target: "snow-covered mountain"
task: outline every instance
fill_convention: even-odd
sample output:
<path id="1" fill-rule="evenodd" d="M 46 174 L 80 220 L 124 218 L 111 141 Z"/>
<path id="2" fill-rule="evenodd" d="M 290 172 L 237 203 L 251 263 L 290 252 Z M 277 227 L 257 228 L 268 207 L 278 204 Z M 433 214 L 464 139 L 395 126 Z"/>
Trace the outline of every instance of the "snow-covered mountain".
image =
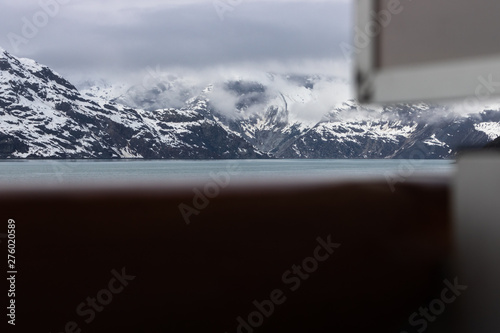
<path id="1" fill-rule="evenodd" d="M 223 117 L 219 119 L 232 130 L 239 133 L 247 140 L 262 151 L 279 158 L 447 158 L 453 156 L 459 148 L 483 146 L 500 135 L 500 113 L 496 111 L 484 111 L 472 116 L 459 116 L 449 109 L 442 106 L 419 104 L 372 108 L 361 107 L 352 101 L 345 101 L 334 105 L 316 122 L 301 121 L 293 110 L 302 109 L 304 105 L 315 107 L 314 79 L 310 78 L 302 87 L 300 92 L 281 91 L 272 94 L 260 113 L 251 112 L 247 116 L 244 110 L 253 106 L 251 102 L 238 105 L 239 112 L 237 117 Z M 265 97 L 255 97 L 256 91 L 263 95 L 267 92 L 263 86 L 258 89 L 250 83 L 237 82 L 239 97 L 245 102 L 250 95 L 254 101 L 264 101 Z M 231 90 L 236 83 L 232 82 L 226 88 Z M 247 84 L 248 90 L 240 89 Z"/>
<path id="2" fill-rule="evenodd" d="M 19 59 L 0 49 L 0 158 L 181 158 L 185 159 L 260 158 L 446 158 L 454 155 L 461 146 L 482 146 L 500 136 L 500 112 L 496 110 L 480 110 L 473 116 L 459 116 L 446 107 L 423 104 L 385 107 L 362 107 L 345 97 L 346 83 L 337 78 L 315 75 L 285 75 L 268 73 L 258 79 L 231 79 L 200 85 L 178 77 L 157 78 L 136 86 L 114 85 L 101 80 L 83 82 L 78 89 L 54 71 L 29 59 Z"/>
<path id="3" fill-rule="evenodd" d="M 19 59 L 0 49 L 0 158 L 174 158 L 257 158 L 266 156 L 238 135 L 228 130 L 221 124 L 202 115 L 199 111 L 206 109 L 205 101 L 197 101 L 190 104 L 189 108 L 148 111 L 128 107 L 97 97 L 81 94 L 74 86 L 52 70 L 29 59 Z"/>

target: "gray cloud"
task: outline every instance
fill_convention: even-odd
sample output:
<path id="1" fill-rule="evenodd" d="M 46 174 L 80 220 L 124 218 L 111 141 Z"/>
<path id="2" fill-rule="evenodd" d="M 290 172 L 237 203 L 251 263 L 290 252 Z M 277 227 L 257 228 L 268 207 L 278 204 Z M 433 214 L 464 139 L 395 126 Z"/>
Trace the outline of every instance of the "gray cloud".
<path id="1" fill-rule="evenodd" d="M 50 66 L 63 74 L 73 76 L 83 73 L 101 73 L 105 75 L 119 75 L 143 70 L 148 67 L 181 67 L 194 69 L 248 62 L 294 62 L 342 58 L 339 43 L 348 40 L 351 17 L 349 1 L 336 0 L 326 1 L 301 0 L 293 1 L 271 1 L 244 0 L 226 12 L 222 21 L 214 6 L 214 1 L 152 1 L 113 0 L 104 2 L 100 0 L 65 0 L 68 4 L 61 5 L 56 15 L 50 19 L 27 44 L 20 45 L 17 55 L 30 57 Z M 0 46 L 16 54 L 7 35 L 12 32 L 22 37 L 23 16 L 30 21 L 41 8 L 38 1 L 23 0 L 22 4 L 13 0 L 0 0 L 2 11 L 0 15 Z M 45 3 L 63 0 L 41 0 Z"/>

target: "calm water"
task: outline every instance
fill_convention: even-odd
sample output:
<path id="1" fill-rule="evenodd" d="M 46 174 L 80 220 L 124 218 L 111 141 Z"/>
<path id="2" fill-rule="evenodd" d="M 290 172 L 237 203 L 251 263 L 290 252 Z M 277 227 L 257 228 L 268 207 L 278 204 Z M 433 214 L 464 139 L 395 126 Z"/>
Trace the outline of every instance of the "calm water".
<path id="1" fill-rule="evenodd" d="M 381 178 L 385 179 L 388 175 L 396 177 L 412 177 L 422 175 L 430 175 L 447 176 L 453 173 L 455 166 L 451 160 L 280 160 L 180 161 L 165 160 L 145 161 L 141 160 L 135 161 L 130 160 L 122 161 L 31 161 L 0 161 L 0 186 L 11 185 L 44 185 L 81 183 L 88 184 L 108 182 L 119 184 L 140 183 L 175 183 L 180 184 L 207 180 L 211 178 L 213 174 L 229 172 L 232 180 L 257 181 L 303 179 L 307 180 L 316 179 L 323 180 L 371 178 Z"/>

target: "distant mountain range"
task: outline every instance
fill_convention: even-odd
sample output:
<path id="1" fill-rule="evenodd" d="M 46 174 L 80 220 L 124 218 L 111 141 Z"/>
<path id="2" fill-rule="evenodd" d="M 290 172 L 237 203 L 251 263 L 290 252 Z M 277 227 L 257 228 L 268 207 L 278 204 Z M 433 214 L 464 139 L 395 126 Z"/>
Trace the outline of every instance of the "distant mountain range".
<path id="1" fill-rule="evenodd" d="M 104 158 L 221 159 L 288 158 L 452 158 L 460 147 L 483 146 L 500 136 L 500 113 L 498 109 L 480 110 L 475 115 L 461 116 L 444 107 L 425 104 L 378 107 L 359 106 L 352 100 L 336 101 L 326 105 L 321 97 L 330 89 L 333 96 L 336 87 L 345 84 L 336 78 L 316 75 L 281 75 L 268 73 L 262 80 L 234 79 L 198 87 L 175 77 L 153 81 L 151 85 L 115 86 L 99 80 L 80 84 L 79 89 L 51 69 L 32 60 L 17 58 L 0 48 L 0 158 Z"/>

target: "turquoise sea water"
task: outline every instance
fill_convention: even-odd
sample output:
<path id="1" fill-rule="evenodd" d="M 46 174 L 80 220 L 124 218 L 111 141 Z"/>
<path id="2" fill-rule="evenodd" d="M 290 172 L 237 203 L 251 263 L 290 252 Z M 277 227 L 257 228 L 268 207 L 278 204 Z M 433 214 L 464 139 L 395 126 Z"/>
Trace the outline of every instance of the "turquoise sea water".
<path id="1" fill-rule="evenodd" d="M 0 162 L 0 186 L 11 185 L 41 185 L 82 183 L 87 184 L 100 184 L 108 182 L 116 184 L 141 183 L 183 183 L 208 180 L 215 174 L 223 172 L 230 172 L 233 180 L 256 181 L 306 179 L 354 179 L 400 177 L 406 178 L 420 175 L 441 176 L 451 175 L 456 170 L 452 160 L 229 160 L 204 161 L 166 160 L 156 160 L 152 161 L 138 160 L 106 161 L 86 160 L 69 161 L 41 160 L 29 160 L 13 161 L 5 160 Z"/>

